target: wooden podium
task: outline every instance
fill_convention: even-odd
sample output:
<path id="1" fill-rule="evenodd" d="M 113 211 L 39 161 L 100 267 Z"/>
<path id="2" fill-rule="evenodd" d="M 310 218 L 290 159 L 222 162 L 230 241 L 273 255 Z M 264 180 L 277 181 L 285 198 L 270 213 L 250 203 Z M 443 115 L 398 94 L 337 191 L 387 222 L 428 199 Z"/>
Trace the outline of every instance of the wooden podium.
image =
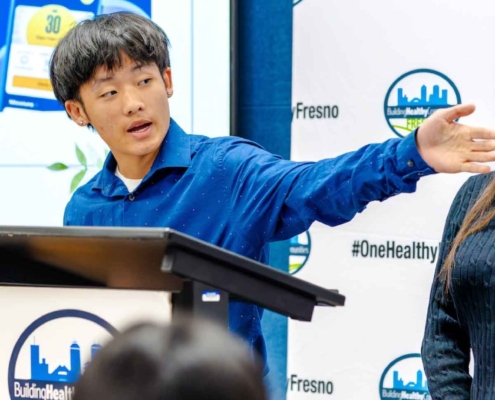
<path id="1" fill-rule="evenodd" d="M 170 229 L 105 228 L 71 227 L 56 228 L 0 227 L 0 285 L 101 288 L 152 290 L 172 292 L 173 315 L 184 313 L 214 319 L 224 324 L 228 324 L 228 304 L 231 299 L 249 302 L 300 321 L 310 321 L 315 306 L 344 306 L 345 297 L 336 290 L 325 289 L 236 254 Z"/>

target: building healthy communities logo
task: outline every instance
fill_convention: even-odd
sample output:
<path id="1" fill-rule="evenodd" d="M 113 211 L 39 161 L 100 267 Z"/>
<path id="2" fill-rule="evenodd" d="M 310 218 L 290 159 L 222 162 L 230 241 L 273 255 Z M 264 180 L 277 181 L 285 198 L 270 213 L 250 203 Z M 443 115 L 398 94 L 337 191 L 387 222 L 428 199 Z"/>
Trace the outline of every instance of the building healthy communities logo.
<path id="1" fill-rule="evenodd" d="M 294 237 L 290 240 L 289 261 L 289 274 L 295 274 L 301 270 L 304 266 L 308 260 L 310 255 L 311 249 L 311 238 L 308 230 L 306 232 Z"/>
<path id="2" fill-rule="evenodd" d="M 11 400 L 23 399 L 38 400 L 72 400 L 74 393 L 74 386 L 83 371 L 101 347 L 101 343 L 110 339 L 117 333 L 116 329 L 103 319 L 93 314 L 78 310 L 62 310 L 49 313 L 37 319 L 27 327 L 16 342 L 9 362 L 8 377 L 9 391 Z"/>
<path id="3" fill-rule="evenodd" d="M 394 360 L 388 365 L 382 375 L 379 388 L 381 400 L 396 399 L 431 400 L 423 368 L 420 354 L 415 353 L 405 355 Z"/>
<path id="4" fill-rule="evenodd" d="M 393 82 L 386 95 L 384 103 L 384 112 L 387 123 L 397 136 L 402 137 L 414 130 L 430 115 L 434 112 L 439 109 L 450 107 L 461 103 L 461 97 L 459 92 L 453 81 L 445 75 L 437 71 L 429 69 L 416 69 L 408 72 L 402 75 Z"/>

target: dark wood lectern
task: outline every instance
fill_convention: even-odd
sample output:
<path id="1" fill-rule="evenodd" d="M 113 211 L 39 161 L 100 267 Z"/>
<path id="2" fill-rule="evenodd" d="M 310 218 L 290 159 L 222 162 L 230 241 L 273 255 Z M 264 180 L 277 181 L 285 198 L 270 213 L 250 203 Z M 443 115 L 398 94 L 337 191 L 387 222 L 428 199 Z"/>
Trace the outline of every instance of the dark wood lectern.
<path id="1" fill-rule="evenodd" d="M 345 297 L 336 290 L 324 289 L 249 259 L 170 229 L 96 228 L 78 227 L 48 228 L 0 227 L 0 285 L 18 285 L 99 288 L 103 287 L 148 290 L 172 291 L 173 314 L 186 312 L 228 323 L 228 300 L 246 301 L 298 320 L 311 321 L 314 306 L 344 306 Z"/>

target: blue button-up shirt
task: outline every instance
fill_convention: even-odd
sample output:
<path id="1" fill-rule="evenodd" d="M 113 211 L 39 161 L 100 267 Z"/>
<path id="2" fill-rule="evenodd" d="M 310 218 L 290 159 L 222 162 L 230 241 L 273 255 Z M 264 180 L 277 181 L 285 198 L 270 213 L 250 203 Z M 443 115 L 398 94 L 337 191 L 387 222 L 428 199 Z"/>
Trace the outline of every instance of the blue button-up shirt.
<path id="1" fill-rule="evenodd" d="M 391 139 L 382 144 L 368 145 L 355 152 L 316 162 L 291 162 L 267 152 L 257 144 L 237 137 L 210 138 L 203 136 L 186 134 L 172 119 L 170 128 L 151 169 L 132 194 L 115 174 L 117 163 L 110 153 L 101 171 L 87 183 L 75 192 L 65 211 L 64 224 L 80 226 L 161 227 L 169 227 L 263 263 L 268 263 L 268 242 L 288 239 L 307 230 L 315 220 L 333 226 L 348 222 L 371 201 L 382 200 L 402 192 L 414 192 L 419 177 L 433 173 L 420 156 L 416 147 L 414 133 L 403 139 Z M 260 323 L 262 308 L 241 302 L 231 302 L 230 307 L 230 329 L 240 335 L 266 360 L 266 351 Z"/>

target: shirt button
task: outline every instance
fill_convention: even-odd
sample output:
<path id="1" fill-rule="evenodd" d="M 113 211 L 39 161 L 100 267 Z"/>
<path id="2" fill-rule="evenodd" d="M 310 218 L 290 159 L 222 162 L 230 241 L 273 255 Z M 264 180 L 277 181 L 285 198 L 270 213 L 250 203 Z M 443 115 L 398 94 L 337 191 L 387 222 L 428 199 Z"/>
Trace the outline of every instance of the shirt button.
<path id="1" fill-rule="evenodd" d="M 409 167 L 413 167 L 414 165 L 414 161 L 413 160 L 409 160 L 407 163 L 407 164 Z"/>
<path id="2" fill-rule="evenodd" d="M 130 194 L 128 197 L 128 198 L 130 201 L 134 201 L 135 199 L 135 198 L 134 194 Z"/>

